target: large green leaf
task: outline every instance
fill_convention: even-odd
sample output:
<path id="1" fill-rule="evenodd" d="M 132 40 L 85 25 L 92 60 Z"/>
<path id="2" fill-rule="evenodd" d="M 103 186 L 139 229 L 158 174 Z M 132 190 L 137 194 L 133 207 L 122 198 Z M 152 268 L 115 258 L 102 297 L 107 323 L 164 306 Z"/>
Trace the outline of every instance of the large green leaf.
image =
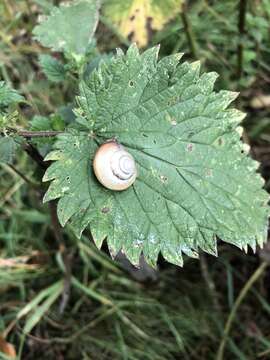
<path id="1" fill-rule="evenodd" d="M 59 8 L 54 7 L 48 17 L 38 25 L 35 27 L 33 32 L 38 41 L 40 41 L 42 45 L 49 47 L 57 51 L 63 51 L 70 54 L 83 55 L 92 39 L 97 25 L 98 20 L 99 0 L 78 0 L 73 2 L 63 3 Z"/>
<path id="2" fill-rule="evenodd" d="M 110 250 L 113 255 L 122 250 L 133 263 L 137 265 L 142 251 L 150 264 L 156 263 L 159 252 L 170 262 L 182 265 L 182 253 L 196 257 L 200 248 L 208 253 L 216 254 L 216 239 L 220 238 L 246 250 L 249 244 L 255 251 L 256 243 L 262 246 L 266 237 L 269 209 L 267 205 L 268 196 L 262 188 L 264 182 L 256 172 L 257 163 L 246 155 L 246 145 L 240 142 L 239 124 L 244 116 L 241 112 L 227 107 L 238 94 L 226 91 L 214 92 L 213 88 L 217 75 L 213 73 L 200 74 L 199 63 L 179 63 L 180 55 L 173 55 L 158 61 L 158 48 L 153 48 L 140 55 L 135 45 L 124 54 L 120 51 L 109 63 L 100 65 L 81 86 L 78 111 L 80 123 L 89 128 L 85 131 L 75 131 L 59 136 L 55 150 L 48 155 L 47 159 L 56 161 L 48 168 L 43 181 L 52 180 L 44 201 L 59 198 L 58 213 L 61 224 L 65 225 L 69 220 L 79 236 L 88 225 L 99 248 L 106 236 Z M 123 144 L 135 158 L 139 175 L 133 186 L 126 191 L 118 192 L 107 190 L 98 183 L 92 171 L 92 160 L 98 145 L 113 137 Z"/>

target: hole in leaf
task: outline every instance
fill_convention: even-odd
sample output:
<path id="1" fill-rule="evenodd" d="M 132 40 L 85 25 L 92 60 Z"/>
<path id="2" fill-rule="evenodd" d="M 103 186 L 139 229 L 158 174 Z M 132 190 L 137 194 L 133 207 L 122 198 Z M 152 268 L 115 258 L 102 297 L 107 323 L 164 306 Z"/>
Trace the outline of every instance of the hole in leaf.
<path id="1" fill-rule="evenodd" d="M 168 177 L 167 177 L 163 175 L 161 175 L 160 178 L 163 183 L 167 182 L 168 181 Z"/>
<path id="2" fill-rule="evenodd" d="M 218 141 L 218 145 L 222 146 L 224 144 L 224 140 L 221 138 L 219 138 Z"/>

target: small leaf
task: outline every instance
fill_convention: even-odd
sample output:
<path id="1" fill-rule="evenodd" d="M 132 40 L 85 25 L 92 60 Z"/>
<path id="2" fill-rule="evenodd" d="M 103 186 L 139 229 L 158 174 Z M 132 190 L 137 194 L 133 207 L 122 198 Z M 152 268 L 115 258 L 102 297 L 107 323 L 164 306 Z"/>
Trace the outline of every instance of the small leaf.
<path id="1" fill-rule="evenodd" d="M 37 115 L 35 115 L 30 122 L 30 130 L 33 131 L 46 131 L 53 130 L 52 128 L 51 121 L 48 117 Z"/>
<path id="2" fill-rule="evenodd" d="M 16 125 L 18 120 L 18 115 L 19 115 L 17 110 L 11 111 L 7 111 L 9 110 L 7 106 L 4 110 L 4 108 L 2 108 L 2 114 L 0 108 L 0 130 L 4 131 L 8 128 L 12 128 L 17 126 Z"/>
<path id="3" fill-rule="evenodd" d="M 98 20 L 99 0 L 77 0 L 77 1 L 61 4 L 59 8 L 54 7 L 50 14 L 47 18 L 34 28 L 33 32 L 37 40 L 40 41 L 43 46 L 52 48 L 54 50 L 59 51 L 63 51 L 70 54 L 83 55 L 92 39 L 97 25 Z"/>
<path id="4" fill-rule="evenodd" d="M 40 54 L 39 61 L 40 65 L 44 73 L 48 79 L 49 80 L 57 83 L 65 80 L 65 75 L 66 73 L 64 65 L 59 61 L 53 57 L 49 55 L 45 54 L 41 55 Z"/>
<path id="5" fill-rule="evenodd" d="M 14 140 L 12 137 L 1 136 L 0 134 L 0 162 L 5 163 L 11 163 L 15 154 L 16 148 L 17 150 L 18 145 Z"/>
<path id="6" fill-rule="evenodd" d="M 4 112 L 9 105 L 16 103 L 18 103 L 24 100 L 23 96 L 19 95 L 17 91 L 13 89 L 4 82 L 2 81 L 0 81 L 0 114 Z"/>
<path id="7" fill-rule="evenodd" d="M 158 48 L 149 49 L 140 55 L 136 46 L 131 46 L 125 55 L 121 50 L 110 62 L 100 64 L 80 86 L 79 108 L 78 112 L 88 125 L 88 131 L 71 131 L 58 137 L 55 148 L 45 159 L 55 161 L 45 173 L 44 181 L 52 181 L 44 199 L 46 201 L 59 198 L 58 207 L 58 217 L 63 226 L 69 221 L 79 237 L 88 225 L 99 248 L 106 237 L 110 251 L 114 257 L 121 249 L 132 263 L 138 264 L 142 252 L 149 263 L 155 265 L 160 251 L 166 260 L 179 265 L 183 264 L 183 254 L 197 258 L 199 249 L 217 255 L 216 244 L 218 238 L 245 250 L 249 244 L 254 251 L 258 243 L 261 247 L 266 239 L 269 210 L 267 193 L 262 188 L 264 182 L 256 172 L 258 164 L 247 156 L 247 145 L 240 142 L 239 125 L 245 114 L 228 107 L 238 94 L 226 91 L 215 92 L 213 89 L 217 73 L 205 73 L 201 75 L 199 63 L 179 63 L 180 54 L 174 55 L 158 60 Z M 110 138 L 116 138 L 134 157 L 138 170 L 138 178 L 129 189 L 119 192 L 106 189 L 97 182 L 92 169 L 92 161 L 98 146 Z"/>
<path id="8" fill-rule="evenodd" d="M 105 0 L 104 5 L 104 10 L 105 16 L 109 18 L 117 26 L 120 33 L 125 37 L 137 43 L 140 48 L 146 46 L 149 40 L 149 36 L 153 30 L 161 30 L 166 23 L 177 15 L 181 10 L 181 5 L 184 0 L 109 0 Z"/>

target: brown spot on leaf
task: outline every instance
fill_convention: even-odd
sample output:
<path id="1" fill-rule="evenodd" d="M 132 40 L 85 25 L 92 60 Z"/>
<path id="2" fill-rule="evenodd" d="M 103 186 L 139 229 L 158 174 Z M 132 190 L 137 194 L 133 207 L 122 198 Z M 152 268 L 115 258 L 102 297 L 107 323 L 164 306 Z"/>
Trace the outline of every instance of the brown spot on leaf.
<path id="1" fill-rule="evenodd" d="M 152 25 L 153 19 L 152 17 L 147 17 L 146 22 L 147 37 L 148 41 L 152 38 L 153 34 L 153 29 Z"/>
<path id="2" fill-rule="evenodd" d="M 220 145 L 220 146 L 224 144 L 224 140 L 221 138 L 219 138 L 218 141 L 218 145 Z"/>
<path id="3" fill-rule="evenodd" d="M 128 36 L 128 40 L 131 41 L 132 41 L 132 40 L 134 36 L 134 31 L 133 31 L 129 33 Z"/>
<path id="4" fill-rule="evenodd" d="M 105 214 L 109 212 L 110 212 L 110 208 L 109 207 L 105 207 L 101 209 L 101 212 Z"/>
<path id="5" fill-rule="evenodd" d="M 193 145 L 194 144 L 190 143 L 187 145 L 187 151 L 191 152 L 192 150 L 193 152 Z"/>

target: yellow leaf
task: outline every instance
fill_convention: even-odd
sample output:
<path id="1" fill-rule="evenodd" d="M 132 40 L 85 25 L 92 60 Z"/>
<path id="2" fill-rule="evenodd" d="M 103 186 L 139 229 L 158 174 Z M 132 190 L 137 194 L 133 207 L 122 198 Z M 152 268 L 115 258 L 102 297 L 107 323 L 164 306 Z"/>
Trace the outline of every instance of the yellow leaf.
<path id="1" fill-rule="evenodd" d="M 11 358 L 16 358 L 16 351 L 14 346 L 6 341 L 1 335 L 0 337 L 0 351 Z"/>
<path id="2" fill-rule="evenodd" d="M 167 22 L 175 17 L 181 10 L 181 5 L 184 0 L 106 0 L 104 4 L 104 14 L 117 26 L 120 34 L 132 41 L 136 42 L 139 47 L 143 47 L 147 45 L 148 41 L 153 30 L 160 30 Z"/>

